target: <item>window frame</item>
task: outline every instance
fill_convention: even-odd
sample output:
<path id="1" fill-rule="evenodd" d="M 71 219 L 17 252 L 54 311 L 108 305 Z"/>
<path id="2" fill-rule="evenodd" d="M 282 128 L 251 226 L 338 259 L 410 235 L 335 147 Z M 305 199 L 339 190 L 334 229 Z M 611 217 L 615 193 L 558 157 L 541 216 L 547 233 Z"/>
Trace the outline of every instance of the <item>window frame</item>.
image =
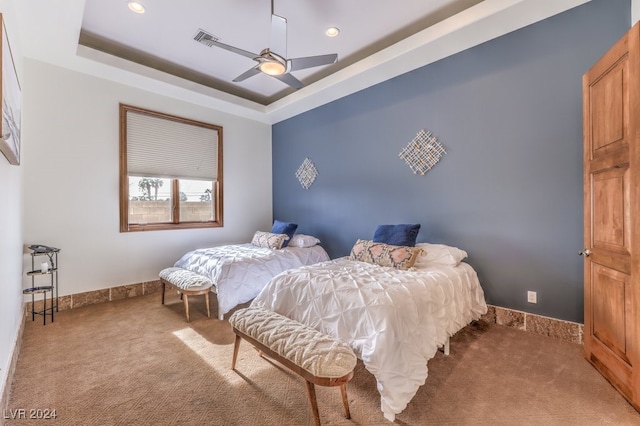
<path id="1" fill-rule="evenodd" d="M 180 229 L 189 229 L 223 227 L 223 127 L 218 125 L 203 122 L 121 103 L 119 109 L 120 153 L 119 157 L 120 169 L 119 173 L 120 183 L 120 232 L 129 232 Z M 217 144 L 217 176 L 213 183 L 213 191 L 212 196 L 213 200 L 212 211 L 215 219 L 209 221 L 187 222 L 180 222 L 179 179 L 169 176 L 163 178 L 170 179 L 173 204 L 171 208 L 172 214 L 172 222 L 163 222 L 139 224 L 129 224 L 129 182 L 127 148 L 127 112 L 132 112 L 142 114 L 183 124 L 198 126 L 216 131 L 218 135 Z"/>

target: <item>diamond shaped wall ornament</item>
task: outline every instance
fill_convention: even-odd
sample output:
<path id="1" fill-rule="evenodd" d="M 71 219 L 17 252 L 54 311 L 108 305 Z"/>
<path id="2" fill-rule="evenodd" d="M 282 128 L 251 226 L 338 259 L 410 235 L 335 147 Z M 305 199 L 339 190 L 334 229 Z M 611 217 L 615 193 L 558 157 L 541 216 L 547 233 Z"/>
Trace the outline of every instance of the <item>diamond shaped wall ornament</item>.
<path id="1" fill-rule="evenodd" d="M 304 189 L 308 189 L 312 185 L 316 178 L 318 173 L 313 163 L 309 158 L 305 158 L 304 160 L 297 170 L 295 174 Z"/>
<path id="2" fill-rule="evenodd" d="M 399 153 L 399 157 L 405 160 L 415 175 L 416 174 L 423 175 L 433 167 L 446 152 L 444 148 L 433 134 L 428 131 L 420 130 L 412 141 Z"/>

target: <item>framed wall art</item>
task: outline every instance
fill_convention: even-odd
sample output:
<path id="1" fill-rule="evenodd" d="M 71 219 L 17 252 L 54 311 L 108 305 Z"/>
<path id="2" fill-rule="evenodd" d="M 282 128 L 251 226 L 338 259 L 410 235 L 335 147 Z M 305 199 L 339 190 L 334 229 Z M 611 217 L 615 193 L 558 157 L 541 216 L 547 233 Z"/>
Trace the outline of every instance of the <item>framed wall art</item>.
<path id="1" fill-rule="evenodd" d="M 2 104 L 2 116 L 0 134 L 0 150 L 11 164 L 15 165 L 19 165 L 20 161 L 21 139 L 21 91 L 13 58 L 8 39 L 4 19 L 0 13 L 0 35 L 2 39 L 0 44 L 1 78 L 1 85 L 0 85 Z"/>

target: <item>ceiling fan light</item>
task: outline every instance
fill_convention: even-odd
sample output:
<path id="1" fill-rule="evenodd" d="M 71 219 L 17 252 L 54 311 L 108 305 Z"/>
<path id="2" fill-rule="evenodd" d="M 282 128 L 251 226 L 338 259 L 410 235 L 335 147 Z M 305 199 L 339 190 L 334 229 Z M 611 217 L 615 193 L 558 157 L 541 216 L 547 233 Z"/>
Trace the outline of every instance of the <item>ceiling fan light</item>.
<path id="1" fill-rule="evenodd" d="M 273 61 L 264 61 L 259 66 L 260 71 L 266 74 L 273 76 L 281 75 L 285 73 L 286 69 L 285 65 L 279 62 Z"/>
<path id="2" fill-rule="evenodd" d="M 145 12 L 145 8 L 141 3 L 134 1 L 129 1 L 128 4 L 129 9 L 134 12 L 140 14 L 144 13 Z"/>

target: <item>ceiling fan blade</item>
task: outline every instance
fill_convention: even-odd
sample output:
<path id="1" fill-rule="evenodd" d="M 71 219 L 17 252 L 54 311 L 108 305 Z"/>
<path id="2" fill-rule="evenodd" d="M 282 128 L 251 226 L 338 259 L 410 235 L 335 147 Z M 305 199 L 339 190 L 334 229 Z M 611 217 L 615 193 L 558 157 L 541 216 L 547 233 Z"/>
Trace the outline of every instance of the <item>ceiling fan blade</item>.
<path id="1" fill-rule="evenodd" d="M 300 89 L 300 88 L 304 87 L 304 84 L 299 80 L 292 75 L 288 73 L 285 73 L 285 74 L 274 76 L 273 77 L 283 82 L 296 89 Z"/>
<path id="2" fill-rule="evenodd" d="M 292 71 L 314 67 L 324 65 L 332 64 L 337 61 L 338 55 L 336 54 L 326 54 L 328 55 L 323 55 L 307 57 L 295 58 L 289 60 L 290 64 L 290 71 Z"/>
<path id="3" fill-rule="evenodd" d="M 215 46 L 241 55 L 251 59 L 254 59 L 260 55 L 238 48 L 222 43 L 216 40 L 212 35 L 201 29 L 200 28 L 194 39 L 195 40 L 209 47 Z"/>
<path id="4" fill-rule="evenodd" d="M 271 25 L 271 34 L 270 51 L 274 52 L 282 57 L 286 58 L 287 42 L 287 23 L 286 19 L 277 15 L 272 14 Z"/>
<path id="5" fill-rule="evenodd" d="M 251 59 L 254 59 L 260 55 L 238 48 L 219 42 L 211 40 L 209 41 L 211 45 L 236 53 Z"/>
<path id="6" fill-rule="evenodd" d="M 245 80 L 261 72 L 260 71 L 258 67 L 258 66 L 255 67 L 250 69 L 233 79 L 233 82 L 240 82 Z"/>

